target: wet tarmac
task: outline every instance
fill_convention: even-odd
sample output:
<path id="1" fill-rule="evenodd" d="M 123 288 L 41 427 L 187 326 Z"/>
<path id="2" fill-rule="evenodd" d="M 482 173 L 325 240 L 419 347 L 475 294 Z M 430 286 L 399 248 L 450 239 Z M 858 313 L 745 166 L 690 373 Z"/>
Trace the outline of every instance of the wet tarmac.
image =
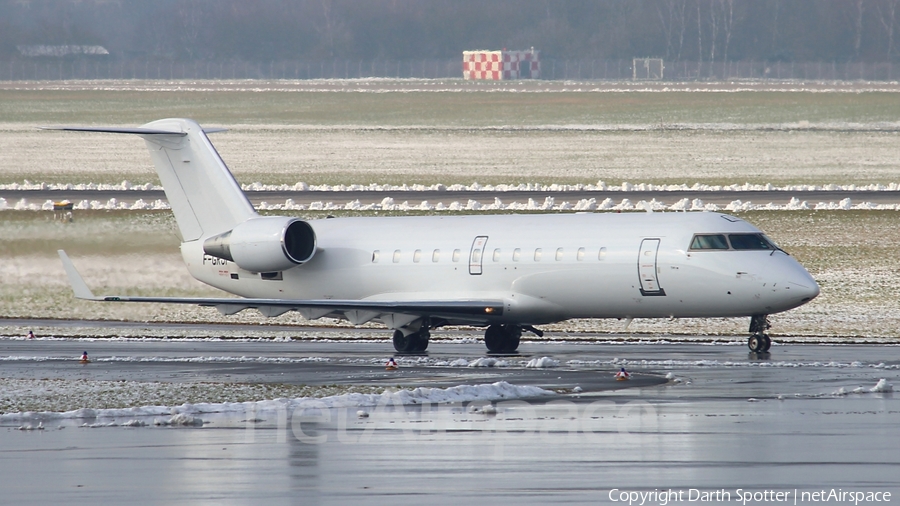
<path id="1" fill-rule="evenodd" d="M 95 420 L 48 420 L 42 430 L 17 430 L 20 422 L 4 422 L 0 429 L 0 478 L 4 503 L 81 504 L 213 503 L 218 504 L 465 504 L 600 503 L 633 504 L 865 504 L 897 500 L 900 469 L 900 402 L 882 385 L 900 381 L 900 347 L 854 345 L 776 345 L 766 357 L 748 353 L 745 346 L 690 344 L 643 345 L 524 343 L 506 367 L 449 367 L 429 364 L 485 357 L 482 344 L 433 343 L 425 357 L 401 357 L 401 371 L 386 372 L 379 362 L 390 354 L 389 343 L 67 340 L 1 341 L 0 377 L 9 378 L 191 382 L 287 382 L 299 384 L 379 384 L 388 382 L 410 387 L 492 383 L 497 381 L 536 386 L 567 393 L 524 399 L 496 401 L 486 410 L 484 401 L 449 404 L 384 405 L 203 414 L 203 426 L 100 427 Z M 528 370 L 520 364 L 537 357 L 552 357 L 559 367 Z M 629 382 L 615 382 L 611 375 L 622 365 L 634 374 Z M 86 365 L 76 363 L 83 350 L 96 361 Z M 293 362 L 266 362 L 279 357 Z"/>

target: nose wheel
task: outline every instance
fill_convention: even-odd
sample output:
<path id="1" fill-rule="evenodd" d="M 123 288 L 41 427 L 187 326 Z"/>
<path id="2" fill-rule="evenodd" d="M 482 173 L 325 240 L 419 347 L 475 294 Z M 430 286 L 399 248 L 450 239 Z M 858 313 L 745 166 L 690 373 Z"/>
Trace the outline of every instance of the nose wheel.
<path id="1" fill-rule="evenodd" d="M 766 315 L 756 315 L 751 318 L 749 331 L 751 335 L 748 340 L 748 346 L 752 353 L 764 353 L 769 351 L 772 343 L 770 337 L 766 332 L 771 326 Z"/>
<path id="2" fill-rule="evenodd" d="M 771 346 L 771 339 L 767 334 L 763 333 L 752 334 L 748 340 L 748 346 L 751 351 L 755 353 L 763 353 L 768 352 Z"/>

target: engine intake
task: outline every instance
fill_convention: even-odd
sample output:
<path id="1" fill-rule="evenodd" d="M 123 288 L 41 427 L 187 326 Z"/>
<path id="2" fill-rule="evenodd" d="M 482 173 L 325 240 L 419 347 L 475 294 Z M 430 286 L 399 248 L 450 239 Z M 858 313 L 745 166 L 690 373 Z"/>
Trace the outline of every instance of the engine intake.
<path id="1" fill-rule="evenodd" d="M 235 262 L 240 268 L 253 272 L 272 272 L 285 270 L 308 261 L 313 257 L 316 249 L 316 239 L 314 231 L 308 223 L 297 218 L 283 217 L 257 217 L 243 222 L 230 231 L 208 238 L 204 241 L 203 250 L 205 254 Z"/>

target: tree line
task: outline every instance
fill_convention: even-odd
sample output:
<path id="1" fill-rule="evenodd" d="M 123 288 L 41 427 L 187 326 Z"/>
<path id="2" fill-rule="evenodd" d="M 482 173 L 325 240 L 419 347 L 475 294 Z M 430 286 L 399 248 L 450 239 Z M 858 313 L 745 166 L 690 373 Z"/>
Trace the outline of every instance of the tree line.
<path id="1" fill-rule="evenodd" d="M 784 62 L 890 62 L 898 60 L 898 0 L 305 0 L 157 0 L 150 2 L 95 0 L 0 0 L 0 60 L 26 59 L 19 48 L 25 45 L 103 45 L 110 52 L 109 59 L 155 61 L 350 61 L 440 59 L 459 58 L 465 49 L 537 49 L 545 59 L 627 60 L 633 57 L 660 57 L 670 62 L 708 62 L 759 61 Z"/>

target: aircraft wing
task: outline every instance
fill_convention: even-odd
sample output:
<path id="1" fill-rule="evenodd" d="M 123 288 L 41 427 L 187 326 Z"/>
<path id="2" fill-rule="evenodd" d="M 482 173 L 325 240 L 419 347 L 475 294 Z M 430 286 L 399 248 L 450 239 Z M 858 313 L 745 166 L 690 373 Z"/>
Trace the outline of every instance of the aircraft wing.
<path id="1" fill-rule="evenodd" d="M 169 297 L 95 296 L 84 281 L 65 252 L 57 250 L 75 296 L 80 299 L 107 302 L 134 302 L 188 304 L 216 307 L 222 314 L 233 314 L 246 309 L 256 309 L 266 316 L 277 316 L 288 311 L 296 311 L 309 320 L 327 316 L 344 317 L 354 324 L 360 324 L 378 318 L 390 328 L 402 327 L 420 317 L 444 318 L 450 321 L 475 324 L 491 322 L 503 314 L 504 304 L 502 300 L 376 300 L 294 299 L 242 298 L 193 298 Z"/>

